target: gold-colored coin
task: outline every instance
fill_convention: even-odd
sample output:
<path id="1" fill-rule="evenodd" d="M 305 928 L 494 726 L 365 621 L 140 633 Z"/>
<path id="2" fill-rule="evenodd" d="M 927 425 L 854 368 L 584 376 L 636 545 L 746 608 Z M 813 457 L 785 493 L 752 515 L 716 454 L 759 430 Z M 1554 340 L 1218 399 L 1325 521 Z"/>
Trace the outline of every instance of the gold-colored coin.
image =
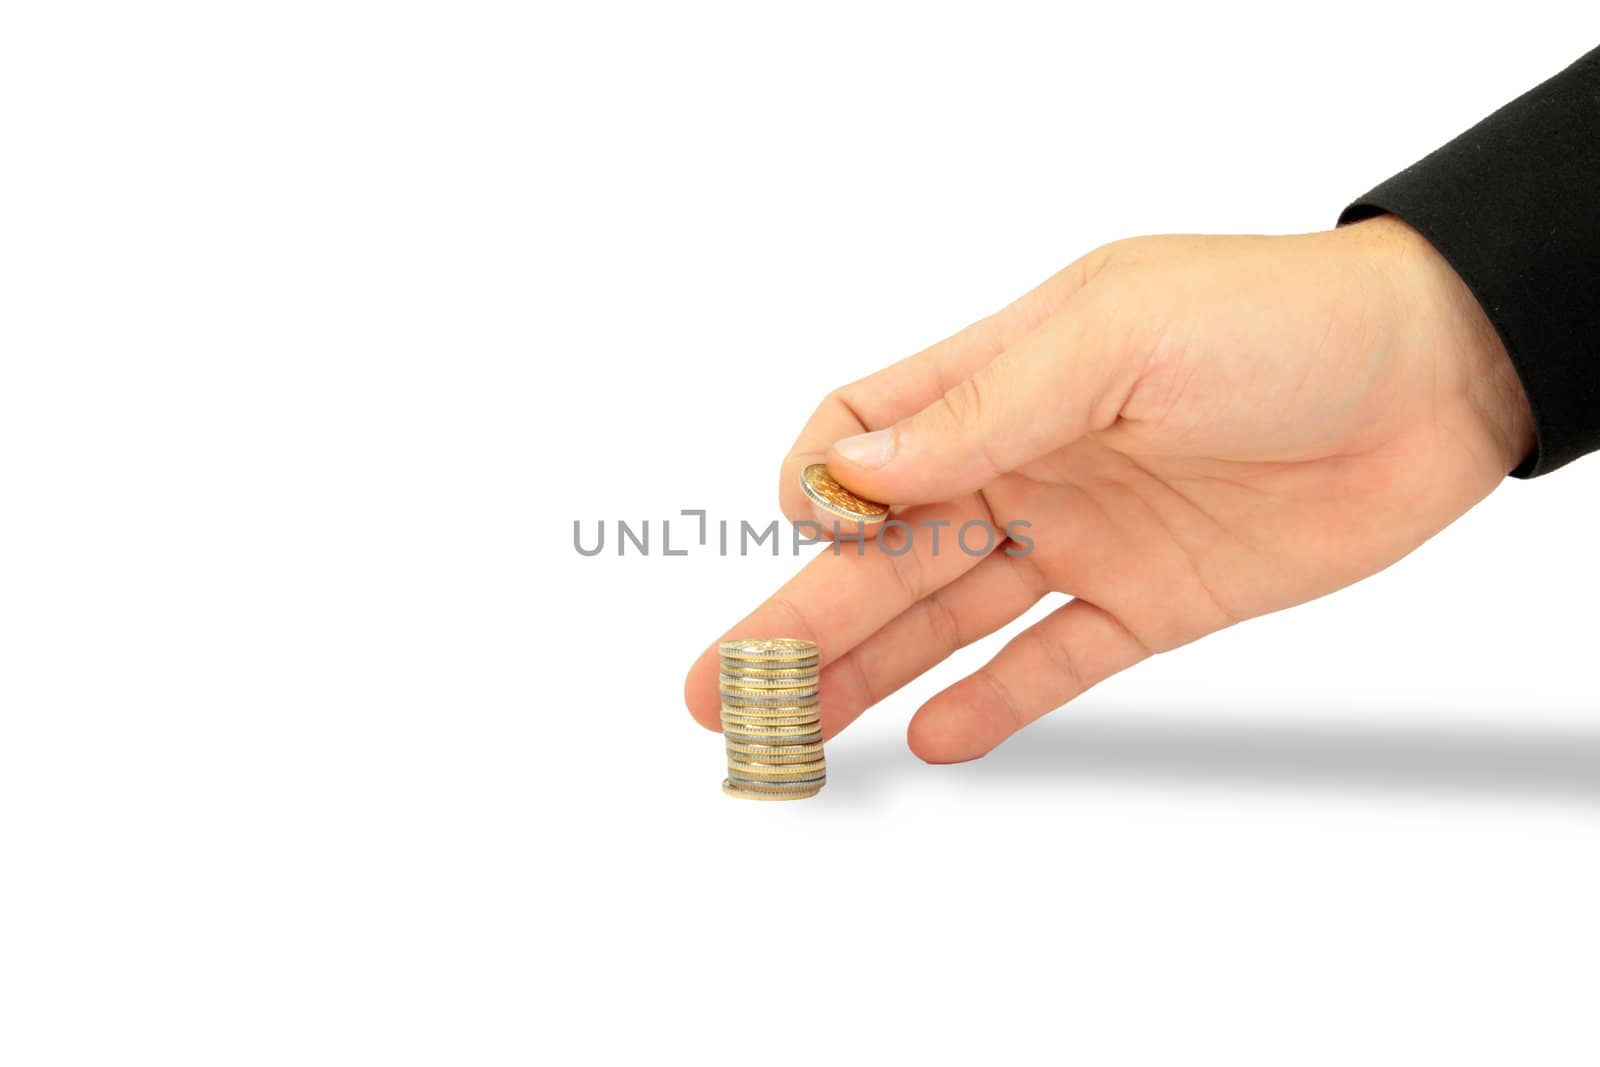
<path id="1" fill-rule="evenodd" d="M 731 706 L 724 701 L 720 712 L 730 714 L 737 718 L 747 718 L 757 725 L 767 725 L 764 720 L 774 717 L 820 715 L 820 707 L 814 704 L 796 707 L 792 706 L 770 705 L 759 707 L 747 707 Z"/>
<path id="2" fill-rule="evenodd" d="M 737 728 L 761 728 L 795 726 L 820 727 L 820 718 L 814 714 L 757 718 L 734 715 L 724 711 L 720 717 L 724 726 L 732 725 Z"/>
<path id="3" fill-rule="evenodd" d="M 762 681 L 771 678 L 813 678 L 822 673 L 817 664 L 784 665 L 780 667 L 757 664 L 747 661 L 729 661 L 725 658 L 720 669 L 726 675 L 741 678 L 757 678 Z"/>
<path id="4" fill-rule="evenodd" d="M 802 658 L 793 658 L 744 659 L 724 655 L 719 659 L 723 671 L 733 673 L 751 672 L 766 673 L 776 670 L 788 670 L 819 669 L 819 657 L 815 655 Z"/>
<path id="5" fill-rule="evenodd" d="M 817 667 L 797 668 L 750 668 L 723 663 L 720 669 L 721 678 L 734 680 L 735 684 L 752 684 L 758 686 L 767 683 L 793 684 L 812 682 L 818 680 L 820 672 Z"/>
<path id="6" fill-rule="evenodd" d="M 770 677 L 766 678 L 748 675 L 731 675 L 724 673 L 719 675 L 719 688 L 725 691 L 730 688 L 737 690 L 779 691 L 809 688 L 819 685 L 821 679 L 814 671 L 807 675 Z"/>
<path id="7" fill-rule="evenodd" d="M 775 678 L 763 678 L 755 675 L 743 674 L 718 674 L 717 685 L 724 689 L 815 689 L 819 680 L 816 671 L 788 677 L 781 675 Z"/>
<path id="8" fill-rule="evenodd" d="M 826 771 L 825 761 L 816 761 L 800 764 L 755 764 L 730 760 L 728 764 L 729 772 L 748 777 L 774 779 L 812 777 Z"/>
<path id="9" fill-rule="evenodd" d="M 747 724 L 738 722 L 724 722 L 723 727 L 724 734 L 737 735 L 739 739 L 749 743 L 809 743 L 822 737 L 820 723 L 789 724 L 772 726 Z"/>
<path id="10" fill-rule="evenodd" d="M 820 791 L 821 786 L 778 792 L 767 792 L 743 789 L 737 784 L 725 778 L 722 784 L 723 792 L 730 796 L 746 799 L 765 801 L 778 801 L 810 798 L 816 796 Z"/>
<path id="11" fill-rule="evenodd" d="M 800 476 L 801 487 L 806 496 L 825 512 L 858 524 L 871 525 L 884 521 L 890 512 L 887 505 L 864 499 L 851 492 L 833 478 L 824 464 L 811 464 L 803 469 Z"/>
<path id="12" fill-rule="evenodd" d="M 791 756 L 814 757 L 822 752 L 823 747 L 820 743 L 802 744 L 772 744 L 752 743 L 741 741 L 728 741 L 726 747 L 731 754 L 759 761 L 780 756 Z"/>
<path id="13" fill-rule="evenodd" d="M 810 680 L 819 676 L 820 670 L 817 665 L 773 667 L 754 665 L 748 663 L 723 661 L 720 665 L 720 673 L 725 676 L 742 677 L 749 677 L 760 681 L 786 679 Z"/>

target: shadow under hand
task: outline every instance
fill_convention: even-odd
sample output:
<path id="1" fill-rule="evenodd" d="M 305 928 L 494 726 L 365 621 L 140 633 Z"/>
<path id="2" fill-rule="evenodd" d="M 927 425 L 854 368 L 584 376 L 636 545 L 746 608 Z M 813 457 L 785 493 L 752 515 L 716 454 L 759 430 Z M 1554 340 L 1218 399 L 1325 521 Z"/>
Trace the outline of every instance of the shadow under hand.
<path id="1" fill-rule="evenodd" d="M 1340 722 L 1330 717 L 1309 722 L 1251 718 L 1148 717 L 1109 709 L 1083 715 L 1064 709 L 1022 731 L 984 759 L 958 766 L 973 786 L 985 781 L 1047 780 L 1063 784 L 1116 781 L 1130 784 L 1470 796 L 1482 799 L 1564 801 L 1600 805 L 1600 714 L 1593 727 L 1537 725 L 1454 725 L 1442 722 L 1396 719 L 1379 724 Z M 853 755 L 851 774 L 881 781 L 914 770 L 928 772 L 906 750 L 884 741 Z"/>

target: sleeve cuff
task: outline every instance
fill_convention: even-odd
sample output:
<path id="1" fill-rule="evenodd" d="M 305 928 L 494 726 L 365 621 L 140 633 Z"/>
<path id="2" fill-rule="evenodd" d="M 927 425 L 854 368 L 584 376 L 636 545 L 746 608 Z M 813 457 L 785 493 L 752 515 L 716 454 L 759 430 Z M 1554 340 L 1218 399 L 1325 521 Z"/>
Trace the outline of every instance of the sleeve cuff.
<path id="1" fill-rule="evenodd" d="M 1600 447 L 1600 54 L 1597 50 L 1346 207 L 1337 220 L 1340 225 L 1388 212 L 1410 224 L 1440 252 L 1478 300 L 1505 346 L 1531 406 L 1537 438 L 1535 450 L 1510 474 L 1524 478 L 1542 475 Z"/>

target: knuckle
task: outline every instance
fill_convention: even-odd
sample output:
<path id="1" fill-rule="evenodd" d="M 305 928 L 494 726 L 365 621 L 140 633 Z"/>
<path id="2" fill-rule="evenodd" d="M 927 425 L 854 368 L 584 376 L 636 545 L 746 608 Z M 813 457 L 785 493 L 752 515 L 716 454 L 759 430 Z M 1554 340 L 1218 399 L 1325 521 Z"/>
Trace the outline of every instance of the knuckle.
<path id="1" fill-rule="evenodd" d="M 913 551 L 896 556 L 887 554 L 883 557 L 890 559 L 892 569 L 909 603 L 913 604 L 922 600 L 926 582 L 922 564 L 917 553 Z"/>
<path id="2" fill-rule="evenodd" d="M 868 423 L 861 417 L 858 401 L 852 399 L 853 386 L 847 385 L 832 390 L 825 398 L 818 412 L 826 410 L 842 411 L 848 415 L 865 429 Z"/>
<path id="3" fill-rule="evenodd" d="M 942 395 L 940 403 L 954 439 L 963 443 L 972 460 L 991 476 L 997 475 L 1007 469 L 990 438 L 990 424 L 984 420 L 994 420 L 998 413 L 992 378 L 983 371 L 957 384 Z"/>
<path id="4" fill-rule="evenodd" d="M 978 377 L 974 375 L 963 380 L 943 394 L 942 402 L 947 415 L 956 427 L 963 430 L 976 430 L 981 426 L 987 404 L 986 387 L 980 384 Z"/>

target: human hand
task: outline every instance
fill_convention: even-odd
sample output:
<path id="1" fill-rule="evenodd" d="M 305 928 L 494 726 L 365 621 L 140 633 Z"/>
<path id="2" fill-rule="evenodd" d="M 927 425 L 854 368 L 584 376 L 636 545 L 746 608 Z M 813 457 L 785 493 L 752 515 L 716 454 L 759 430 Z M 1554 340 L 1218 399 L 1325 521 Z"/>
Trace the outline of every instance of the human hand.
<path id="1" fill-rule="evenodd" d="M 1385 216 L 1319 234 L 1266 237 L 1158 236 L 1119 241 L 1090 253 L 1005 309 L 925 351 L 831 393 L 801 433 L 779 476 L 782 510 L 792 521 L 819 519 L 798 487 L 799 470 L 817 461 L 860 496 L 893 503 L 907 525 L 882 532 L 888 552 L 824 551 L 728 634 L 793 636 L 817 641 L 823 659 L 821 720 L 827 737 L 962 646 L 1002 627 L 1053 590 L 1075 598 L 1009 642 L 986 666 L 927 701 L 909 724 L 908 745 L 928 762 L 970 760 L 1115 672 L 1227 626 L 1327 594 L 1393 564 L 1483 498 L 1534 446 L 1532 414 L 1504 349 L 1470 292 L 1429 244 L 1401 221 Z M 956 529 L 975 519 L 999 529 L 1022 519 L 1034 548 L 974 557 L 951 544 Z M 690 712 L 707 728 L 719 728 L 716 643 L 691 668 L 684 691 Z"/>

